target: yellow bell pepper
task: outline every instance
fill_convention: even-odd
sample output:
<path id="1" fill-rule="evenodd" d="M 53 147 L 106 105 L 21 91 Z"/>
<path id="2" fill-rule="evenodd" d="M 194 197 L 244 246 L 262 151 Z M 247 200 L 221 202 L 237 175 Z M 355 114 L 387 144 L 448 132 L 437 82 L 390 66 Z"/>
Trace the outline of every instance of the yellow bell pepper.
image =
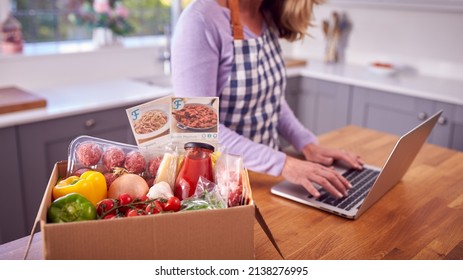
<path id="1" fill-rule="evenodd" d="M 107 189 L 106 180 L 103 174 L 99 172 L 95 171 L 85 171 L 80 177 L 76 176 L 71 176 L 63 180 L 59 181 L 57 185 L 55 185 L 52 191 L 53 198 L 54 200 L 58 198 L 66 195 L 72 193 L 78 193 L 82 195 L 90 201 L 95 205 L 100 201 L 107 198 Z"/>

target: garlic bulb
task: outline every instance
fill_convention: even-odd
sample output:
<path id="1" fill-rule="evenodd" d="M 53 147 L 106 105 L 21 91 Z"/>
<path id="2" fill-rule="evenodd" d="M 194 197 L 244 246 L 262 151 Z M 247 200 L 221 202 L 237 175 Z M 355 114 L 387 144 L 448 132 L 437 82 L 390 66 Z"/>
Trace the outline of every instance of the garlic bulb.
<path id="1" fill-rule="evenodd" d="M 167 182 L 163 181 L 160 182 L 155 184 L 149 189 L 149 190 L 147 195 L 149 199 L 154 199 L 161 198 L 168 199 L 173 196 L 174 196 L 172 190 L 170 186 Z"/>

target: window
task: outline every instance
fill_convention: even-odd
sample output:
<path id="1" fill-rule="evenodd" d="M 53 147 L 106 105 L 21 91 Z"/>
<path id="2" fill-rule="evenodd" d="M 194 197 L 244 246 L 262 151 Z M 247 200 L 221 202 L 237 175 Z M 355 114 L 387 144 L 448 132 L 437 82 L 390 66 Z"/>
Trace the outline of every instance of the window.
<path id="1" fill-rule="evenodd" d="M 358 6 L 362 6 L 373 8 L 396 8 L 400 9 L 423 10 L 437 11 L 456 12 L 463 12 L 463 0 L 330 0 L 330 3 L 335 5 Z"/>
<path id="2" fill-rule="evenodd" d="M 22 26 L 23 37 L 26 43 L 51 42 L 73 41 L 80 40 L 89 40 L 92 35 L 92 29 L 87 26 L 76 24 L 70 21 L 70 15 L 78 11 L 86 1 L 91 4 L 94 0 L 38 0 L 34 1 L 22 0 L 12 0 L 11 5 L 12 15 L 21 22 Z M 175 7 L 184 7 L 192 0 L 108 0 L 113 6 L 117 2 L 122 2 L 124 6 L 128 8 L 129 12 L 128 21 L 133 27 L 135 31 L 123 37 L 134 37 L 160 35 L 165 34 L 166 27 L 170 25 L 175 11 Z"/>

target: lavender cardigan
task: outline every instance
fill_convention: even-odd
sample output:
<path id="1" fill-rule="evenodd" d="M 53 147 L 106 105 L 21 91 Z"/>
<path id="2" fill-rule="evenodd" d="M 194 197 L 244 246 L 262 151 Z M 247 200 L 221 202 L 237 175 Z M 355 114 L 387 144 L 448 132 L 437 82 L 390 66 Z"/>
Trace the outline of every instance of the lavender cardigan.
<path id="1" fill-rule="evenodd" d="M 233 61 L 233 38 L 231 32 L 229 10 L 218 5 L 215 0 L 198 0 L 193 2 L 183 11 L 175 28 L 172 44 L 172 77 L 174 93 L 177 96 L 187 97 L 206 96 L 217 96 L 225 87 L 230 74 Z M 219 141 L 221 145 L 227 147 L 227 152 L 243 155 L 245 167 L 251 170 L 276 176 L 281 174 L 286 158 L 285 153 L 273 149 L 265 145 L 254 142 L 240 135 L 221 124 L 219 128 Z M 299 151 L 307 144 L 317 141 L 316 136 L 299 122 L 285 100 L 283 100 L 278 128 L 279 133 Z M 244 31 L 246 38 L 254 38 L 258 35 L 253 33 L 245 26 Z"/>

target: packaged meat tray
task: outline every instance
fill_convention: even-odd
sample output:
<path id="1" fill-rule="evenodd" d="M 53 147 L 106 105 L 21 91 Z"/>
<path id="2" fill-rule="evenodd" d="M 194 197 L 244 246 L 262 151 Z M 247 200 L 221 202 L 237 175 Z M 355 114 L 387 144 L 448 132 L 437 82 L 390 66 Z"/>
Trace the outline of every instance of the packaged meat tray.
<path id="1" fill-rule="evenodd" d="M 148 150 L 144 148 L 85 135 L 76 138 L 69 144 L 68 155 L 67 176 L 75 175 L 80 176 L 84 171 L 93 170 L 101 172 L 105 175 L 108 186 L 117 177 L 117 173 L 121 171 L 136 174 L 144 178 L 148 183 L 151 186 L 163 157 L 164 152 L 161 148 Z"/>

